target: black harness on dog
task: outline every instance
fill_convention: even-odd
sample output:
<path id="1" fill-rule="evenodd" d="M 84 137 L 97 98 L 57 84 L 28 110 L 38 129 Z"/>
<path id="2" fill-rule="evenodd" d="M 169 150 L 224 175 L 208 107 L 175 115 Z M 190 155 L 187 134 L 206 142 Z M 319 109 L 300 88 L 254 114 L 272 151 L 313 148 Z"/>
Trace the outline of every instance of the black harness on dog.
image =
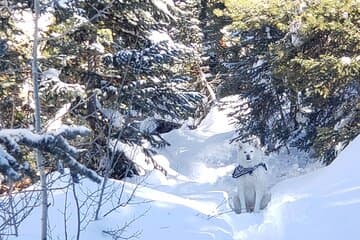
<path id="1" fill-rule="evenodd" d="M 240 165 L 239 165 L 235 168 L 233 174 L 232 172 L 232 177 L 235 178 L 239 178 L 241 176 L 248 174 L 252 175 L 255 169 L 261 166 L 262 167 L 267 171 L 268 170 L 266 164 L 264 163 L 260 163 L 254 166 L 255 167 L 250 167 L 246 168 Z"/>

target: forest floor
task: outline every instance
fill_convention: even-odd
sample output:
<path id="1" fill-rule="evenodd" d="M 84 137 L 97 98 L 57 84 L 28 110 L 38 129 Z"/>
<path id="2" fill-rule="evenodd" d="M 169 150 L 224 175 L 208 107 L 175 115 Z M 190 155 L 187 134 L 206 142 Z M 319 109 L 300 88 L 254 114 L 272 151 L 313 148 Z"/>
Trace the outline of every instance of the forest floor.
<path id="1" fill-rule="evenodd" d="M 236 182 L 230 175 L 237 164 L 235 147 L 228 142 L 234 135 L 234 129 L 225 113 L 214 107 L 206 118 L 196 130 L 190 130 L 186 125 L 163 136 L 171 143 L 170 147 L 160 150 L 155 159 L 169 171 L 166 177 L 155 169 L 145 176 L 128 179 L 124 181 L 111 181 L 106 191 L 107 196 L 101 210 L 100 220 L 93 221 L 98 193 L 90 194 L 100 187 L 86 179 L 74 187 L 83 213 L 80 217 L 82 223 L 80 239 L 116 239 L 109 235 L 150 240 L 161 239 L 181 240 L 185 239 L 204 240 L 214 239 L 219 240 L 242 239 L 256 240 L 337 239 L 358 239 L 360 232 L 357 221 L 360 214 L 360 163 L 358 159 L 360 144 L 360 137 L 356 138 L 338 157 L 329 167 L 320 168 L 319 164 L 313 163 L 300 153 L 290 150 L 290 155 L 286 152 L 263 157 L 269 167 L 269 184 L 272 197 L 266 209 L 258 213 L 235 214 L 229 207 L 228 198 L 235 190 Z M 52 176 L 57 179 L 53 185 L 54 190 L 50 199 L 49 220 L 51 239 L 76 239 L 77 225 L 77 210 L 72 188 L 61 188 L 69 183 L 68 175 L 60 177 L 56 174 Z M 12 237 L 8 239 L 38 240 L 40 233 L 40 208 L 35 208 L 21 226 L 18 238 Z"/>

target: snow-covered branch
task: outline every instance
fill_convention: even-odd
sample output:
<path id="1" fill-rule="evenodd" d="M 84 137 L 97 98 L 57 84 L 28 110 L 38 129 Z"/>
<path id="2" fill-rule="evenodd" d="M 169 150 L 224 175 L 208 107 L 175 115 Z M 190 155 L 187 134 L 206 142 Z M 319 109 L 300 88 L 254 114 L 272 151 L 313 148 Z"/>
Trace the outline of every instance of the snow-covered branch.
<path id="1" fill-rule="evenodd" d="M 26 146 L 26 147 L 39 149 L 42 152 L 46 152 L 51 154 L 58 159 L 61 159 L 70 169 L 73 174 L 81 174 L 98 183 L 101 181 L 99 176 L 93 171 L 76 161 L 81 151 L 68 143 L 66 139 L 72 139 L 78 136 L 86 136 L 91 131 L 84 127 L 64 127 L 55 133 L 36 134 L 27 129 L 4 129 L 0 130 L 0 173 L 8 177 L 13 180 L 17 180 L 21 177 L 18 172 L 19 168 L 18 160 L 21 158 L 21 152 L 20 145 Z"/>
<path id="2" fill-rule="evenodd" d="M 115 68 L 128 67 L 132 72 L 140 74 L 152 74 L 156 66 L 167 63 L 172 63 L 180 58 L 180 50 L 172 43 L 168 41 L 162 41 L 143 49 L 126 49 L 118 51 L 117 53 L 113 55 L 109 54 L 105 55 L 103 59 L 104 63 L 107 65 L 113 64 Z"/>

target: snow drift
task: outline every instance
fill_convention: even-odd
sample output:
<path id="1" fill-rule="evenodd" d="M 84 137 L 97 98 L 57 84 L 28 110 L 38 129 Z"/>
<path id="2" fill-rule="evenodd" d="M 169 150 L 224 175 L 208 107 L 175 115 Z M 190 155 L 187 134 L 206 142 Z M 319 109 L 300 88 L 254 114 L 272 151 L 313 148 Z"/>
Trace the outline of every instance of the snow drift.
<path id="1" fill-rule="evenodd" d="M 83 181 L 75 187 L 81 203 L 84 202 L 87 210 L 87 216 L 81 216 L 85 225 L 80 235 L 80 239 L 112 239 L 106 232 L 123 228 L 121 234 L 125 237 L 134 236 L 146 240 L 164 239 L 181 240 L 185 239 L 204 240 L 214 239 L 219 240 L 229 240 L 233 239 L 252 240 L 337 239 L 358 239 L 360 232 L 357 219 L 360 214 L 360 165 L 358 159 L 360 143 L 360 137 L 356 138 L 338 157 L 331 165 L 303 175 L 279 182 L 283 178 L 277 178 L 271 190 L 272 199 L 267 208 L 258 214 L 250 213 L 237 215 L 230 210 L 227 201 L 228 194 L 236 185 L 231 177 L 236 161 L 233 149 L 228 140 L 233 136 L 233 130 L 223 113 L 214 108 L 199 128 L 191 131 L 184 126 L 163 136 L 173 145 L 161 151 L 156 157 L 167 169 L 169 174 L 167 178 L 155 170 L 144 178 L 131 178 L 130 182 L 112 181 L 107 191 L 114 194 L 103 205 L 100 221 L 92 221 L 94 207 L 87 193 L 92 192 L 100 187 L 88 180 Z M 53 239 L 65 239 L 65 235 L 70 239 L 76 235 L 76 211 L 74 199 L 71 194 L 64 189 L 54 191 L 49 212 L 51 234 Z M 40 209 L 36 208 L 21 226 L 18 238 L 13 237 L 9 239 L 38 240 L 40 233 L 39 221 Z M 288 159 L 298 160 L 302 157 L 293 152 L 293 156 L 272 156 L 266 161 L 272 161 Z M 68 184 L 67 176 L 55 183 L 57 187 Z M 116 204 L 127 201 L 132 194 L 135 188 L 135 194 L 125 207 Z M 273 164 L 273 171 L 278 177 L 280 172 L 274 171 L 279 165 Z M 68 214 L 65 229 L 64 212 L 65 208 Z M 294 164 L 287 164 L 283 169 L 290 170 Z M 294 165 L 297 169 L 302 164 Z M 68 201 L 65 206 L 64 199 Z"/>

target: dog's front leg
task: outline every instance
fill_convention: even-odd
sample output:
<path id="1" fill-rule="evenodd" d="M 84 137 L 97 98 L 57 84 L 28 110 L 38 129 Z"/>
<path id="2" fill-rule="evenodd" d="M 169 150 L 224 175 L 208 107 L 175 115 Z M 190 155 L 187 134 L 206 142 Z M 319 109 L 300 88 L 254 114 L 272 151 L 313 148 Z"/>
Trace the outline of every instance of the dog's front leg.
<path id="1" fill-rule="evenodd" d="M 232 205 L 229 206 L 233 209 L 232 210 L 237 214 L 240 214 L 241 213 L 241 209 L 240 202 L 238 195 L 236 195 L 232 197 Z"/>
<path id="2" fill-rule="evenodd" d="M 245 191 L 244 184 L 239 184 L 238 189 L 239 200 L 240 200 L 241 213 L 247 212 L 246 206 L 246 202 Z"/>
<path id="3" fill-rule="evenodd" d="M 264 194 L 264 190 L 263 188 L 258 186 L 257 188 L 256 186 L 255 193 L 255 199 L 254 212 L 259 212 L 260 210 L 261 204 Z"/>

